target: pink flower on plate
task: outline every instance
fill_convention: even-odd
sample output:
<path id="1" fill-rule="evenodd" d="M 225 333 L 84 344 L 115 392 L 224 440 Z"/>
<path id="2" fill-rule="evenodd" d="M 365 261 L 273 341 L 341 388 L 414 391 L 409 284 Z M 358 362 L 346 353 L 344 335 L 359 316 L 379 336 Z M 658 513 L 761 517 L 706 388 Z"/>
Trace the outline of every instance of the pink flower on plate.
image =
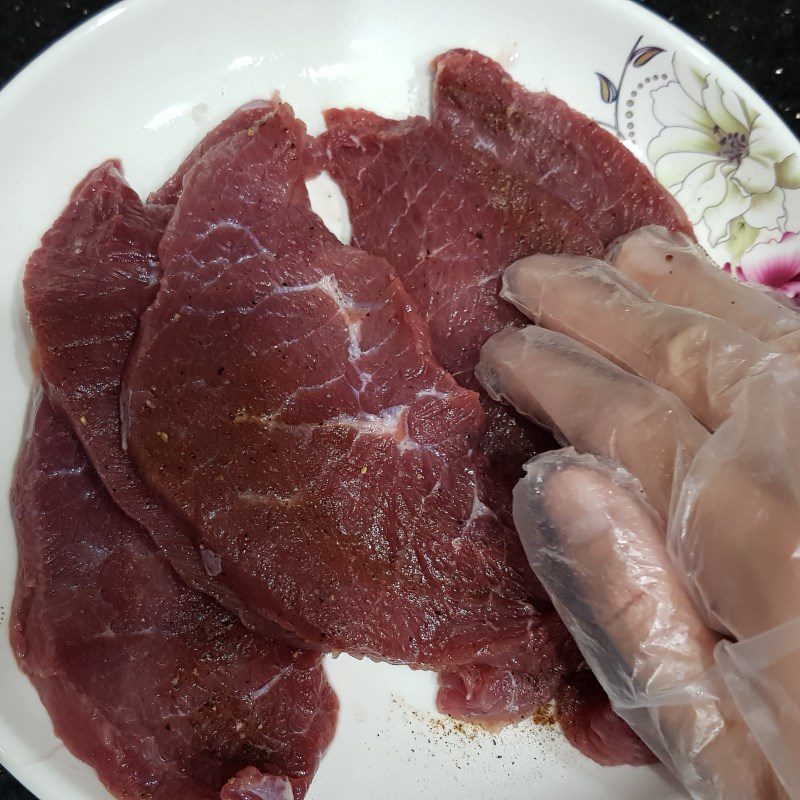
<path id="1" fill-rule="evenodd" d="M 779 290 L 792 299 L 800 295 L 800 237 L 797 233 L 785 232 L 779 241 L 770 241 L 756 245 L 743 255 L 739 266 L 733 268 L 727 263 L 724 268 L 729 271 L 740 281 L 752 284 L 759 284 Z"/>

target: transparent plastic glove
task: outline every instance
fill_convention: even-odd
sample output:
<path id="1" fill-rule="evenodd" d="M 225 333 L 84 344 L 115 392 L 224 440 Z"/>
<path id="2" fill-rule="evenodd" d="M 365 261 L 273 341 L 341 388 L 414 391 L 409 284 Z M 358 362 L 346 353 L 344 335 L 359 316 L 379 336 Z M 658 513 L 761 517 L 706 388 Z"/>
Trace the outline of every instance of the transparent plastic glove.
<path id="1" fill-rule="evenodd" d="M 669 527 L 669 544 L 674 557 L 700 595 L 700 601 L 712 625 L 740 640 L 800 617 L 800 397 L 800 374 L 794 370 L 773 370 L 746 381 L 737 398 L 730 418 L 710 437 L 706 445 L 699 450 L 685 478 Z M 800 690 L 800 665 L 797 684 Z"/>
<path id="2" fill-rule="evenodd" d="M 655 507 L 668 522 L 667 549 L 706 623 L 737 641 L 719 652 L 730 655 L 722 672 L 755 735 L 793 799 L 800 796 L 795 759 L 800 750 L 797 722 L 800 693 L 800 645 L 793 622 L 800 618 L 800 443 L 796 431 L 800 413 L 800 381 L 796 359 L 734 324 L 748 314 L 725 312 L 730 303 L 717 309 L 720 317 L 657 302 L 644 288 L 605 263 L 582 258 L 538 256 L 514 264 L 505 274 L 503 295 L 541 325 L 569 335 L 574 342 L 552 333 L 497 334 L 485 347 L 478 374 L 491 393 L 561 433 L 562 438 L 589 452 L 616 458 L 641 480 Z M 608 358 L 621 373 L 633 373 L 676 395 L 652 407 L 654 392 L 643 392 L 633 378 L 612 380 Z M 687 270 L 650 276 L 649 288 L 663 295 L 663 281 L 692 281 L 692 272 Z M 745 662 L 744 654 L 755 654 L 746 643 L 762 635 L 775 652 L 761 651 L 762 662 Z M 687 434 L 686 419 L 692 415 L 713 432 Z M 541 373 L 530 366 L 523 381 L 518 378 L 528 360 L 545 366 Z M 739 302 L 764 295 L 743 286 Z M 770 696 L 773 704 L 758 706 L 752 698 Z M 673 297 L 691 294 L 678 286 Z M 595 392 L 593 375 L 604 377 Z"/>
<path id="3" fill-rule="evenodd" d="M 538 327 L 530 326 L 522 329 L 509 328 L 491 337 L 483 347 L 476 374 L 493 399 L 511 404 L 526 417 L 552 430 L 561 443 L 570 443 L 579 451 L 613 459 L 638 477 L 650 502 L 663 519 L 667 519 L 676 487 L 680 488 L 696 453 L 709 438 L 709 434 L 677 397 L 653 383 L 629 373 L 570 337 Z"/>
<path id="4" fill-rule="evenodd" d="M 724 645 L 720 662 L 727 682 L 754 734 L 794 798 L 800 797 L 800 429 L 800 376 L 796 370 L 773 370 L 748 380 L 734 403 L 732 415 L 697 453 L 685 480 L 669 525 L 669 544 L 675 560 L 685 572 L 712 624 L 731 633 L 738 643 Z"/>
<path id="5" fill-rule="evenodd" d="M 800 316 L 791 308 L 766 290 L 753 288 L 731 279 L 729 275 L 719 269 L 700 246 L 688 236 L 659 226 L 651 226 L 636 230 L 612 242 L 607 251 L 608 262 L 647 291 L 657 300 L 664 303 L 692 308 L 718 318 L 726 319 L 742 330 L 784 352 L 800 352 Z"/>
<path id="6" fill-rule="evenodd" d="M 729 690 L 746 721 L 752 734 L 795 798 L 800 784 L 800 708 L 797 697 L 797 643 L 800 639 L 800 620 L 796 619 L 756 636 L 736 643 L 724 641 L 717 648 L 716 657 Z"/>
<path id="7" fill-rule="evenodd" d="M 617 711 L 697 798 L 725 800 L 773 800 L 781 795 L 772 773 L 730 697 L 713 658 L 718 638 L 702 622 L 674 569 L 666 551 L 662 521 L 645 500 L 639 483 L 628 472 L 608 460 L 577 454 L 573 448 L 542 455 L 526 464 L 526 475 L 514 489 L 514 520 L 530 561 Z"/>
<path id="8" fill-rule="evenodd" d="M 731 323 L 695 310 L 656 302 L 648 293 L 610 265 L 596 259 L 553 255 L 537 255 L 516 262 L 505 271 L 501 295 L 537 323 L 575 338 L 629 371 L 653 381 L 677 395 L 703 424 L 714 428 L 727 417 L 738 386 L 744 378 L 767 368 L 779 355 L 768 346 Z"/>

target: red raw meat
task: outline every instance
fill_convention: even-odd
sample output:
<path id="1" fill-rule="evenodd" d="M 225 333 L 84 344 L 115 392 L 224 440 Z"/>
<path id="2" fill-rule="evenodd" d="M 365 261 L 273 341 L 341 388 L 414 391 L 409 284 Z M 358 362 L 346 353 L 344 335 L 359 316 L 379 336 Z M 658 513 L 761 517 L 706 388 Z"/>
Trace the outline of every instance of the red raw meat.
<path id="1" fill-rule="evenodd" d="M 492 334 L 511 324 L 524 325 L 528 320 L 498 297 L 501 274 L 509 263 L 535 252 L 602 254 L 603 246 L 571 208 L 521 177 L 510 174 L 488 160 L 468 158 L 449 143 L 443 133 L 421 117 L 400 121 L 387 120 L 365 111 L 332 110 L 325 113 L 329 129 L 319 138 L 327 157 L 326 166 L 347 197 L 355 245 L 388 259 L 429 324 L 434 355 L 462 386 L 480 390 L 473 373 L 482 345 Z M 488 424 L 480 449 L 492 462 L 494 474 L 504 477 L 509 487 L 521 476 L 521 465 L 535 453 L 557 446 L 550 435 L 504 406 L 482 396 Z M 510 494 L 498 507 L 507 508 Z"/>
<path id="2" fill-rule="evenodd" d="M 106 164 L 87 178 L 29 266 L 26 278 L 26 297 L 36 333 L 37 348 L 51 397 L 66 411 L 116 500 L 134 519 L 145 522 L 184 578 L 224 601 L 254 626 L 267 631 L 275 630 L 265 617 L 248 613 L 248 604 L 214 577 L 221 564 L 215 552 L 196 549 L 189 526 L 164 511 L 143 487 L 119 445 L 117 402 L 120 370 L 127 357 L 141 311 L 149 304 L 157 288 L 156 243 L 171 209 L 143 205 L 124 183 L 114 164 Z M 513 595 L 531 595 L 537 608 L 527 611 L 526 633 L 532 639 L 525 644 L 512 642 L 508 653 L 497 652 L 497 642 L 488 645 L 481 639 L 445 654 L 448 668 L 474 663 L 523 664 L 532 671 L 525 681 L 554 682 L 569 662 L 560 652 L 565 633 L 524 564 L 515 537 L 494 522 L 480 522 L 486 507 L 501 508 L 495 483 L 466 475 L 474 483 L 468 517 L 478 513 L 471 526 L 492 528 L 465 541 L 481 556 L 481 535 L 491 541 L 485 546 L 489 565 L 497 556 L 499 538 L 509 537 L 510 566 L 501 559 L 499 586 Z M 270 170 L 264 193 L 283 202 L 308 203 L 301 177 L 305 169 L 297 155 L 307 143 L 303 128 L 283 106 L 265 115 L 266 125 L 254 125 L 245 111 L 247 127 L 263 141 L 271 131 L 271 153 L 263 162 Z M 430 617 L 442 612 L 438 604 L 426 609 L 423 587 L 411 601 L 413 622 L 424 621 L 419 651 L 431 654 L 425 637 L 450 624 L 458 627 L 461 619 L 445 619 L 441 625 L 431 624 Z M 398 579 L 411 581 L 431 568 L 446 569 L 436 558 L 447 558 L 447 550 L 435 557 L 427 552 L 399 564 L 401 569 L 414 566 Z M 496 576 L 489 575 L 469 589 L 470 625 L 478 625 L 485 637 L 498 635 L 485 629 L 499 613 L 476 620 L 475 603 Z M 464 402 L 462 441 L 481 435 L 473 403 Z M 233 229 L 224 258 L 231 262 L 242 243 Z M 412 645 L 405 656 L 375 654 L 393 660 L 415 660 Z M 184 174 L 212 148 L 200 146 Z M 417 531 L 400 531 L 412 534 L 402 546 L 414 548 Z M 319 514 L 326 504 L 318 500 L 309 511 Z M 325 233 L 318 236 L 326 246 L 336 246 Z M 378 439 L 383 439 L 384 419 L 378 419 Z M 421 409 L 420 427 L 426 426 L 427 409 Z M 324 628 L 317 644 L 327 647 Z M 403 305 L 399 318 L 406 318 L 408 300 Z M 421 328 L 410 338 L 425 339 Z M 327 588 L 323 586 L 319 599 L 326 602 Z M 429 571 L 425 579 L 434 582 L 437 574 Z M 459 640 L 470 640 L 468 630 Z M 465 483 L 463 473 L 454 482 Z M 225 136 L 211 144 L 224 144 Z M 467 552 L 465 564 L 475 555 Z M 451 692 L 452 708 L 458 703 Z M 335 513 L 347 513 L 344 506 Z"/>
<path id="3" fill-rule="evenodd" d="M 489 163 L 467 158 L 449 143 L 443 133 L 421 116 L 395 122 L 361 110 L 329 110 L 324 114 L 329 129 L 319 138 L 328 155 L 327 169 L 342 188 L 348 201 L 355 245 L 384 256 L 393 265 L 428 322 L 435 355 L 462 385 L 472 385 L 471 375 L 483 342 L 494 332 L 522 319 L 514 307 L 497 299 L 502 271 L 514 260 L 535 252 L 602 254 L 602 245 L 573 210 L 551 195 Z"/>
<path id="4" fill-rule="evenodd" d="M 214 800 L 231 775 L 243 780 L 258 775 L 262 783 L 286 789 L 281 798 L 303 797 L 336 725 L 337 701 L 315 654 L 295 650 L 283 643 L 255 637 L 216 603 L 182 584 L 144 530 L 118 509 L 104 489 L 77 440 L 42 397 L 17 469 L 13 498 L 20 559 L 12 623 L 12 643 L 20 666 L 36 687 L 59 735 L 71 752 L 92 766 L 115 797 L 128 799 L 146 797 L 155 800 Z M 248 797 L 226 791 L 225 800 Z"/>
<path id="5" fill-rule="evenodd" d="M 572 674 L 561 686 L 556 697 L 556 704 L 559 722 L 567 738 L 573 746 L 601 765 L 610 766 L 621 764 L 641 765 L 654 763 L 658 760 L 649 749 L 611 708 L 607 696 L 590 670 L 586 668 Z"/>
<path id="6" fill-rule="evenodd" d="M 181 194 L 184 178 L 190 170 L 211 148 L 224 141 L 234 134 L 256 124 L 277 105 L 278 100 L 274 98 L 269 101 L 257 99 L 242 106 L 215 128 L 197 145 L 180 165 L 174 174 L 155 192 L 148 199 L 148 204 L 175 205 Z"/>
<path id="7" fill-rule="evenodd" d="M 553 698 L 560 681 L 560 676 L 545 675 L 533 676 L 528 674 L 477 666 L 465 668 L 458 673 L 443 673 L 440 677 L 437 701 L 439 711 L 459 719 L 477 723 L 492 730 L 531 716 L 534 712 Z"/>
<path id="8" fill-rule="evenodd" d="M 514 81 L 497 63 L 475 51 L 456 49 L 435 58 L 434 122 L 456 143 L 468 150 L 487 154 L 511 171 L 525 175 L 576 210 L 605 244 L 619 236 L 646 225 L 660 225 L 692 235 L 692 230 L 684 212 L 667 190 L 656 182 L 645 166 L 613 135 L 551 94 L 530 92 Z"/>
<path id="9" fill-rule="evenodd" d="M 164 272 L 157 300 L 144 315 L 123 390 L 129 421 L 128 445 L 142 475 L 156 494 L 187 522 L 215 580 L 243 604 L 292 631 L 312 646 L 438 670 L 487 663 L 537 674 L 563 670 L 558 651 L 565 630 L 527 564 L 515 533 L 499 521 L 485 502 L 484 462 L 473 453 L 484 422 L 476 393 L 461 388 L 432 358 L 426 326 L 386 261 L 345 246 L 272 175 L 277 132 L 265 123 L 211 150 L 186 177 L 184 191 L 159 249 Z M 287 122 L 283 140 L 296 154 L 305 144 Z"/>
<path id="10" fill-rule="evenodd" d="M 560 648 L 564 665 L 572 665 L 565 677 L 544 673 L 535 676 L 522 673 L 479 666 L 465 668 L 456 673 L 440 674 L 437 704 L 440 711 L 458 719 L 470 721 L 494 729 L 530 716 L 555 697 L 557 719 L 569 742 L 582 753 L 603 766 L 626 764 L 637 766 L 657 762 L 656 757 L 613 710 L 605 693 L 580 656 L 574 644 Z M 570 649 L 574 658 L 571 662 Z"/>
<path id="11" fill-rule="evenodd" d="M 430 324 L 433 352 L 464 386 L 478 388 L 472 372 L 483 343 L 491 334 L 509 325 L 530 324 L 498 296 L 501 272 L 512 261 L 535 252 L 602 252 L 602 244 L 569 207 L 520 176 L 510 176 L 487 158 L 466 156 L 449 142 L 441 131 L 420 117 L 402 121 L 386 120 L 368 112 L 331 110 L 325 114 L 329 129 L 320 137 L 326 166 L 345 194 L 350 210 L 354 244 L 388 259 Z M 552 697 L 555 686 L 540 674 L 524 675 L 480 669 L 459 670 L 441 676 L 438 707 L 450 715 L 494 725 L 529 712 Z M 492 492 L 486 502 L 502 520 L 510 517 L 510 490 L 521 473 L 521 465 L 537 452 L 558 447 L 550 435 L 482 395 L 488 426 L 479 446 L 492 465 L 485 482 Z M 581 662 L 571 641 L 559 646 L 562 669 L 571 669 Z M 602 755 L 604 762 L 627 763 L 626 753 L 622 749 Z M 594 758 L 601 750 L 587 746 L 583 751 Z M 638 758 L 636 748 L 631 749 L 631 758 Z"/>
<path id="12" fill-rule="evenodd" d="M 119 162 L 109 161 L 92 171 L 75 189 L 68 205 L 29 260 L 24 280 L 25 300 L 36 343 L 36 355 L 49 398 L 68 419 L 117 505 L 147 529 L 185 581 L 239 612 L 248 625 L 268 635 L 276 633 L 275 626 L 241 608 L 209 576 L 207 566 L 184 524 L 155 501 L 140 479 L 122 446 L 119 405 L 122 374 L 142 313 L 154 299 L 158 289 L 158 245 L 173 207 L 144 204 L 122 178 Z M 298 170 L 297 181 L 302 184 L 302 170 Z M 282 131 L 283 121 L 275 123 Z M 233 116 L 242 121 L 241 112 Z"/>

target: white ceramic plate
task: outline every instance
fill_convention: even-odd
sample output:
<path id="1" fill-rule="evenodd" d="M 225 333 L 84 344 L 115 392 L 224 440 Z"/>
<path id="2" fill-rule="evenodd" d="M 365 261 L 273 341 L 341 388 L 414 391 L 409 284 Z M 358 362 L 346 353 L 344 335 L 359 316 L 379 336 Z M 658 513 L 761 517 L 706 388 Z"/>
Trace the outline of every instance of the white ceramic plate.
<path id="1" fill-rule="evenodd" d="M 432 56 L 452 46 L 470 46 L 498 59 L 531 88 L 550 90 L 618 132 L 681 196 L 697 225 L 698 235 L 723 263 L 741 264 L 746 275 L 793 243 L 783 234 L 800 228 L 796 141 L 764 102 L 723 64 L 667 23 L 625 0 L 497 0 L 489 6 L 481 0 L 378 2 L 374 0 L 129 0 L 93 19 L 50 49 L 0 93 L 0 215 L 3 281 L 0 285 L 0 371 L 3 381 L 0 433 L 0 486 L 9 488 L 32 378 L 20 284 L 25 261 L 66 201 L 70 189 L 93 165 L 110 156 L 122 157 L 131 184 L 144 194 L 163 180 L 199 137 L 241 103 L 278 89 L 315 133 L 320 129 L 322 108 L 356 104 L 393 117 L 427 112 L 430 82 L 427 65 Z M 660 769 L 599 768 L 569 747 L 556 728 L 522 724 L 497 735 L 453 724 L 435 715 L 433 676 L 342 657 L 328 666 L 343 707 L 338 732 L 308 796 L 310 800 L 403 800 L 424 796 L 433 800 L 510 800 L 557 796 L 563 800 L 676 800 L 682 797 Z M 6 630 L 12 597 L 16 554 L 10 513 L 3 505 L 0 520 L 0 761 L 43 800 L 99 800 L 108 796 L 91 769 L 74 759 L 54 736 L 43 706 L 13 660 Z M 343 203 L 323 180 L 313 188 L 316 205 L 338 234 L 347 235 Z M 772 282 L 786 282 L 786 269 Z"/>

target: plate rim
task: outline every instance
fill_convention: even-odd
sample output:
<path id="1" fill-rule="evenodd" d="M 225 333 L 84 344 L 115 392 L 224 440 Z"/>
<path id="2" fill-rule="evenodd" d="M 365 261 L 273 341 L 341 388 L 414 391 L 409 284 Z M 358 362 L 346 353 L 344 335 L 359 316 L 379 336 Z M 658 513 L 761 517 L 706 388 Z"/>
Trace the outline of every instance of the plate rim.
<path id="1" fill-rule="evenodd" d="M 160 5 L 166 5 L 170 0 L 117 0 L 119 1 L 89 17 L 54 41 L 13 76 L 0 90 L 0 119 L 12 109 L 15 103 L 36 92 L 36 83 L 51 71 L 59 68 L 59 62 L 70 57 L 71 53 L 90 37 L 99 35 L 111 25 L 125 25 L 128 11 L 143 9 L 142 13 L 150 13 Z M 690 49 L 701 57 L 721 79 L 736 86 L 736 90 L 744 95 L 762 113 L 766 112 L 768 125 L 794 144 L 796 150 L 800 154 L 800 138 L 772 105 L 768 103 L 755 87 L 705 45 L 659 13 L 643 6 L 633 0 L 589 0 L 606 11 L 611 16 L 622 16 L 642 21 L 644 25 L 668 30 L 677 47 Z M 25 764 L 15 764 L 0 742 L 0 765 L 23 786 L 39 796 L 46 796 L 52 789 L 46 775 L 39 778 L 27 773 L 24 781 L 17 778 L 18 771 L 25 770 Z M 6 637 L 5 647 L 11 647 Z M 80 760 L 70 754 L 70 759 Z"/>

